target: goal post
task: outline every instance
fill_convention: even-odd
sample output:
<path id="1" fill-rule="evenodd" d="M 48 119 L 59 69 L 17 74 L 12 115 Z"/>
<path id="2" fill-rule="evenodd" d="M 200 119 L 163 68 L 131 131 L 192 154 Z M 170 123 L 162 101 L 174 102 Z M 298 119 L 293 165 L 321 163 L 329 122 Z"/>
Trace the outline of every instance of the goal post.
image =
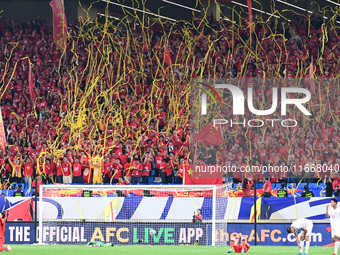
<path id="1" fill-rule="evenodd" d="M 226 245 L 226 240 L 223 235 L 217 238 L 218 233 L 227 233 L 227 220 L 228 186 L 202 185 L 41 185 L 39 194 L 38 215 L 39 222 L 38 233 L 39 244 L 85 244 L 91 241 L 99 241 L 116 245 L 130 244 L 159 245 L 183 245 L 188 244 L 211 245 Z M 194 215 L 199 214 L 201 210 L 202 221 Z"/>

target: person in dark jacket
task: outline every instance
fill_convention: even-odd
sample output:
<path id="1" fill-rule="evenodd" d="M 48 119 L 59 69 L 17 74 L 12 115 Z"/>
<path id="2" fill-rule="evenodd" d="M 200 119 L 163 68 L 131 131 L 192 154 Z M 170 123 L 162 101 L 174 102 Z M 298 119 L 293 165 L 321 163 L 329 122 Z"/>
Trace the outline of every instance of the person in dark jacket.
<path id="1" fill-rule="evenodd" d="M 334 189 L 333 191 L 332 179 L 329 176 L 328 179 L 326 175 L 326 179 L 325 177 L 324 182 L 325 186 L 326 184 L 325 197 L 332 197 Z"/>
<path id="2" fill-rule="evenodd" d="M 17 190 L 13 193 L 13 197 L 24 197 L 25 196 L 23 190 L 22 191 L 22 186 L 23 185 L 19 184 Z"/>
<path id="3" fill-rule="evenodd" d="M 283 182 L 281 183 L 281 187 L 282 188 L 278 189 L 277 193 L 277 197 L 288 197 L 288 192 L 285 187 L 285 183 Z"/>
<path id="4" fill-rule="evenodd" d="M 307 185 L 304 186 L 304 191 L 302 192 L 301 197 L 314 197 L 314 195 L 312 191 L 310 190 L 309 189 Z"/>

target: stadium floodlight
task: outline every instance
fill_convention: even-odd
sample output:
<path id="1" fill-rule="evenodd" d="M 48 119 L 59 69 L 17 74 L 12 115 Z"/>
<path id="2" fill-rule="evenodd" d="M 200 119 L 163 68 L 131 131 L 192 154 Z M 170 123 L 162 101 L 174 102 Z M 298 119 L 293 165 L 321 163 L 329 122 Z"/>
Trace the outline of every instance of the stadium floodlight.
<path id="1" fill-rule="evenodd" d="M 336 5 L 340 6 L 340 4 L 330 0 L 326 0 L 326 1 Z"/>
<path id="2" fill-rule="evenodd" d="M 154 16 L 169 20 L 174 22 L 178 21 L 177 20 L 164 16 L 160 15 L 150 12 L 138 9 L 128 6 L 118 3 L 112 2 L 108 0 L 101 0 L 101 1 L 111 4 L 126 8 L 126 9 L 130 9 L 140 12 Z"/>
<path id="3" fill-rule="evenodd" d="M 269 15 L 270 15 L 277 18 L 281 18 L 280 16 L 269 13 L 258 9 L 252 7 L 251 9 L 255 11 Z M 243 7 L 248 8 L 248 6 L 234 1 L 231 1 L 231 3 L 239 5 Z"/>
<path id="4" fill-rule="evenodd" d="M 176 3 L 166 0 L 161 0 L 164 2 L 174 5 L 187 9 L 198 12 L 202 12 L 200 10 L 196 9 L 186 6 Z"/>
<path id="5" fill-rule="evenodd" d="M 117 20 L 121 20 L 117 17 L 115 17 L 110 15 L 106 15 L 101 13 L 96 13 L 100 16 L 104 17 L 108 16 L 106 17 Z"/>

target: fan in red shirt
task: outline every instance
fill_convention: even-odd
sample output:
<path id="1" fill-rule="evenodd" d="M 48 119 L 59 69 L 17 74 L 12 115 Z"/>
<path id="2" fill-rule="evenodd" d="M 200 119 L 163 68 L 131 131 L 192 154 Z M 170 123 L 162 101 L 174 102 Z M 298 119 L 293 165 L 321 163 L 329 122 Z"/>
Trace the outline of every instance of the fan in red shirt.
<path id="1" fill-rule="evenodd" d="M 121 141 L 118 146 L 115 150 L 116 155 L 117 157 L 121 157 L 123 154 L 122 147 L 123 149 L 123 144 Z"/>
<path id="2" fill-rule="evenodd" d="M 168 158 L 164 158 L 161 167 L 161 176 L 162 182 L 163 184 L 167 183 L 171 183 L 172 181 L 172 168 L 170 163 L 170 159 Z"/>
<path id="3" fill-rule="evenodd" d="M 83 167 L 81 163 L 80 163 L 78 158 L 76 158 L 75 161 L 76 162 L 72 164 L 73 170 L 73 174 L 72 183 L 83 183 L 82 171 L 82 167 Z"/>
<path id="4" fill-rule="evenodd" d="M 140 162 L 140 159 L 138 158 L 136 158 L 133 166 L 132 177 L 132 183 L 135 184 L 133 183 L 139 184 L 141 175 L 142 175 L 143 166 Z"/>
<path id="5" fill-rule="evenodd" d="M 133 162 L 131 162 L 131 158 L 129 158 L 128 157 L 127 162 L 128 163 L 124 164 L 125 178 L 126 182 L 131 183 L 132 177 L 131 178 L 132 174 Z"/>
<path id="6" fill-rule="evenodd" d="M 89 157 L 86 157 L 84 151 L 81 152 L 81 156 L 80 163 L 82 164 L 83 176 L 83 183 L 92 183 L 92 172 L 90 171 L 89 164 Z"/>
<path id="7" fill-rule="evenodd" d="M 157 154 L 157 156 L 155 156 L 155 176 L 158 177 L 160 176 L 160 170 L 164 157 L 161 156 L 161 151 L 158 151 Z"/>
<path id="8" fill-rule="evenodd" d="M 148 184 L 148 180 L 150 176 L 150 173 L 152 165 L 152 155 L 148 152 L 146 152 L 145 155 L 145 157 L 143 161 L 143 165 L 142 178 L 142 183 Z"/>
<path id="9" fill-rule="evenodd" d="M 184 158 L 182 158 L 181 160 L 180 158 L 180 163 L 178 169 L 178 174 L 176 179 L 176 183 L 182 183 L 183 181 L 183 177 L 184 173 L 190 169 L 190 166 L 186 163 Z"/>
<path id="10" fill-rule="evenodd" d="M 259 150 L 259 154 L 261 161 L 262 162 L 266 162 L 267 158 L 267 151 L 266 147 L 264 143 L 261 144 L 261 149 Z"/>
<path id="11" fill-rule="evenodd" d="M 130 184 L 126 181 L 124 181 L 123 177 L 119 177 L 118 180 L 117 186 L 118 185 L 127 185 Z"/>
<path id="12" fill-rule="evenodd" d="M 251 195 L 250 191 L 253 184 L 253 181 L 251 180 L 246 179 L 248 178 L 244 178 L 242 186 L 243 190 L 243 197 L 251 197 Z"/>
<path id="13" fill-rule="evenodd" d="M 83 182 L 86 183 L 92 183 L 92 170 L 91 172 L 89 167 L 85 167 L 83 173 Z"/>
<path id="14" fill-rule="evenodd" d="M 36 193 L 39 197 L 40 187 L 42 184 L 43 186 L 42 177 L 41 175 L 38 175 L 32 183 L 32 188 L 35 188 L 36 187 L 35 191 L 32 193 L 32 197 L 35 196 Z"/>
<path id="15" fill-rule="evenodd" d="M 118 157 L 113 165 L 113 177 L 112 181 L 113 183 L 117 183 L 119 182 L 119 178 L 123 176 L 123 167 L 121 163 L 121 159 L 119 158 Z"/>
<path id="16" fill-rule="evenodd" d="M 72 175 L 71 162 L 70 164 L 69 160 L 67 156 L 64 156 L 63 161 L 61 165 L 62 165 L 63 177 L 63 183 L 70 184 L 68 183 L 72 183 Z"/>
<path id="17" fill-rule="evenodd" d="M 263 189 L 263 197 L 271 197 L 271 189 L 272 191 L 271 183 L 269 179 L 269 177 L 265 177 L 266 182 L 265 183 Z"/>
<path id="18" fill-rule="evenodd" d="M 63 183 L 63 173 L 61 161 L 58 159 L 56 164 L 57 174 L 57 183 Z"/>
<path id="19" fill-rule="evenodd" d="M 28 157 L 25 162 L 24 167 L 24 173 L 23 173 L 25 185 L 25 189 L 27 189 L 31 187 L 33 172 L 33 159 L 30 157 Z"/>
<path id="20" fill-rule="evenodd" d="M 110 183 L 112 176 L 112 164 L 110 163 L 110 159 L 109 157 L 105 157 L 103 165 L 104 175 L 104 183 Z"/>
<path id="21" fill-rule="evenodd" d="M 6 213 L 0 212 L 0 218 L 1 216 L 0 221 L 0 252 L 3 251 L 12 251 L 11 247 L 9 245 L 5 246 L 3 246 L 5 242 L 5 227 L 6 223 L 5 216 L 6 218 L 5 214 Z"/>
<path id="22" fill-rule="evenodd" d="M 160 107 L 160 110 L 158 114 L 158 129 L 160 133 L 166 125 L 167 114 L 164 110 L 164 107 Z"/>
<path id="23" fill-rule="evenodd" d="M 53 162 L 50 161 L 52 160 L 48 158 L 47 157 L 46 162 L 44 166 L 44 173 L 46 174 L 45 179 L 46 179 L 46 183 L 54 183 L 53 177 L 54 175 L 54 171 L 55 167 Z"/>
<path id="24" fill-rule="evenodd" d="M 247 252 L 250 248 L 250 244 L 247 243 L 245 239 L 240 232 L 239 234 L 235 239 L 231 240 L 230 245 L 230 250 L 228 250 L 228 253 L 232 253 L 234 248 L 235 253 L 247 253 Z M 241 244 L 238 244 L 238 240 L 241 239 Z"/>

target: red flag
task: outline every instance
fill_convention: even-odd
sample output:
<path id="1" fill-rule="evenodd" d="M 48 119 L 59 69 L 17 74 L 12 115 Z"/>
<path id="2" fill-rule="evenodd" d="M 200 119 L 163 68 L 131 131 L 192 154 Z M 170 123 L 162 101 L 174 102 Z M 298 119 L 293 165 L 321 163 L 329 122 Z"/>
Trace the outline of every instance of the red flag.
<path id="1" fill-rule="evenodd" d="M 222 169 L 217 169 L 217 165 L 215 166 L 209 166 L 205 164 L 201 164 L 203 165 L 192 165 L 189 167 L 185 168 L 184 179 L 183 178 L 184 185 L 222 185 L 223 183 L 223 173 Z M 209 169 L 213 169 L 211 168 L 214 167 L 214 171 L 209 170 Z"/>
<path id="2" fill-rule="evenodd" d="M 172 65 L 172 61 L 171 56 L 169 50 L 167 46 L 165 46 L 165 50 L 164 61 L 168 66 L 171 66 Z"/>
<path id="3" fill-rule="evenodd" d="M 31 98 L 34 103 L 35 99 L 34 84 L 34 78 L 31 64 L 29 62 L 29 78 L 28 76 L 29 82 L 28 81 L 29 85 L 29 91 Z"/>
<path id="4" fill-rule="evenodd" d="M 253 26 L 252 11 L 252 0 L 247 0 L 248 9 L 249 17 L 249 22 L 251 29 Z"/>
<path id="5" fill-rule="evenodd" d="M 8 216 L 7 220 L 10 221 L 17 221 L 19 218 L 23 220 L 21 221 L 32 221 L 33 217 L 33 208 L 34 206 L 33 199 L 29 199 L 22 202 L 20 202 L 16 204 L 12 207 L 7 210 Z"/>
<path id="6" fill-rule="evenodd" d="M 5 151 L 5 147 L 7 143 L 6 140 L 5 131 L 3 121 L 1 109 L 0 107 L 0 123 L 1 121 L 0 126 L 0 146 L 1 150 Z"/>
<path id="7" fill-rule="evenodd" d="M 200 130 L 200 132 L 193 136 L 194 140 L 195 140 L 198 142 L 203 142 L 206 146 L 209 145 L 223 145 L 224 143 L 224 141 L 222 136 L 221 127 L 222 126 L 218 125 L 215 127 L 214 128 L 213 124 L 211 124 L 204 127 Z"/>
<path id="8" fill-rule="evenodd" d="M 309 71 L 309 81 L 312 94 L 313 93 L 315 93 L 315 84 L 314 77 L 314 73 L 313 58 L 311 64 Z"/>
<path id="9" fill-rule="evenodd" d="M 53 0 L 49 3 L 52 8 L 53 14 L 53 38 L 57 49 L 62 49 L 62 50 L 66 47 L 68 34 L 67 31 L 67 23 L 64 8 L 63 0 Z"/>

